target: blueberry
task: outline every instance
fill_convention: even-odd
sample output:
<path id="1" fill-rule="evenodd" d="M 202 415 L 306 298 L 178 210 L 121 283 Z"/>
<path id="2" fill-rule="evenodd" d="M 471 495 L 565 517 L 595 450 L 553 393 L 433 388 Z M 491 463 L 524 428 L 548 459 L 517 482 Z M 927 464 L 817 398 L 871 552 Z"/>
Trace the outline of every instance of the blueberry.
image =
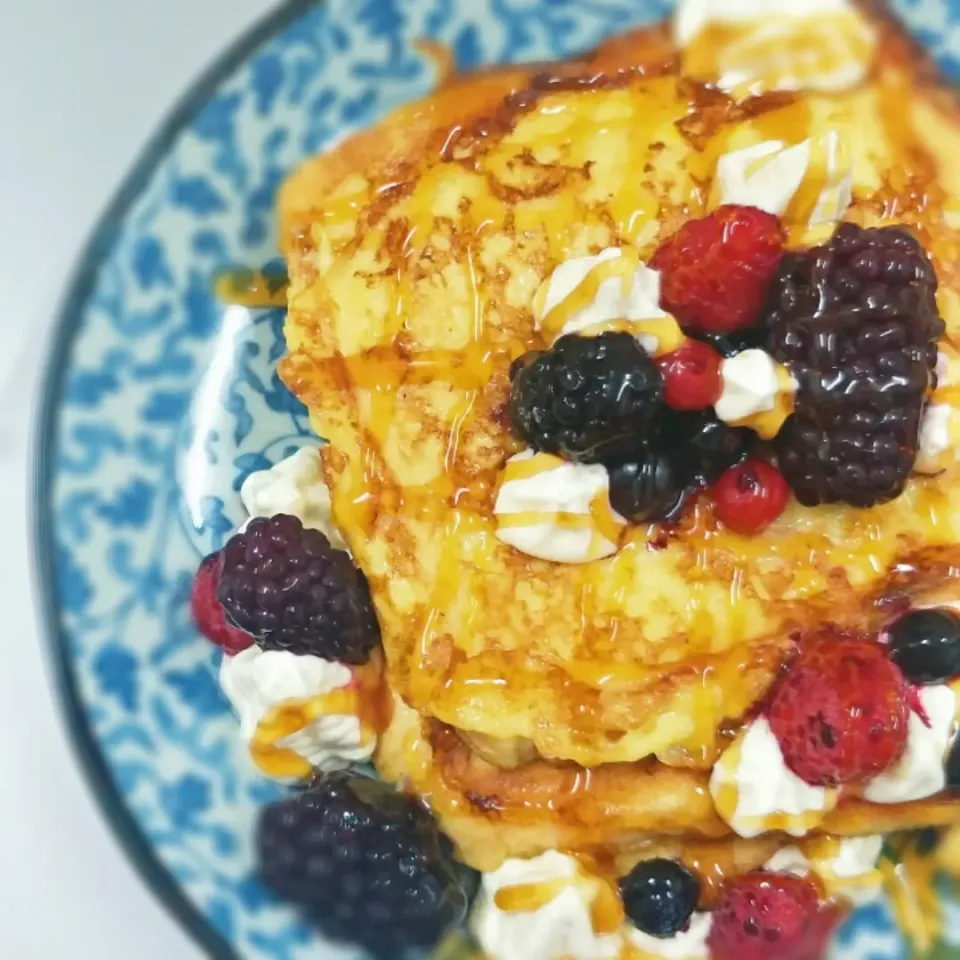
<path id="1" fill-rule="evenodd" d="M 944 608 L 912 611 L 895 623 L 889 631 L 890 656 L 911 683 L 924 685 L 942 683 L 960 675 L 960 616 Z"/>
<path id="2" fill-rule="evenodd" d="M 928 856 L 934 852 L 938 846 L 941 838 L 941 833 L 937 828 L 929 827 L 918 830 L 914 838 L 914 848 L 917 853 L 922 856 Z"/>
<path id="3" fill-rule="evenodd" d="M 649 452 L 642 452 L 629 462 L 618 464 L 609 469 L 610 481 L 610 501 L 614 509 L 629 521 L 636 524 L 658 522 L 671 519 L 677 515 L 683 507 L 687 495 L 686 471 L 678 460 L 668 455 Z"/>
<path id="4" fill-rule="evenodd" d="M 669 938 L 686 928 L 699 900 L 700 890 L 700 879 L 680 863 L 667 859 L 659 858 L 639 863 L 620 883 L 620 890 L 627 916 L 637 929 L 649 935 L 660 938 Z"/>
<path id="5" fill-rule="evenodd" d="M 953 790 L 960 790 L 960 738 L 956 738 L 948 755 L 945 767 L 947 787 Z"/>

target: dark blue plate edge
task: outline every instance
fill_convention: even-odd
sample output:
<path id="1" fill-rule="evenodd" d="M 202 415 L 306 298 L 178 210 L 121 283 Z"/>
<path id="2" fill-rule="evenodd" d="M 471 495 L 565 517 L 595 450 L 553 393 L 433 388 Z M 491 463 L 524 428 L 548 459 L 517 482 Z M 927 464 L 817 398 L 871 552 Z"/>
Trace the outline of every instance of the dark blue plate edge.
<path id="1" fill-rule="evenodd" d="M 59 611 L 56 563 L 52 532 L 51 494 L 55 476 L 54 457 L 58 413 L 63 395 L 63 379 L 86 304 L 92 292 L 97 270 L 116 240 L 116 225 L 144 190 L 171 143 L 192 122 L 217 87 L 271 37 L 321 0 L 287 0 L 263 17 L 233 42 L 182 96 L 143 149 L 99 219 L 85 245 L 66 289 L 49 342 L 31 441 L 32 476 L 29 529 L 33 534 L 30 546 L 34 596 L 38 606 L 42 640 L 46 646 L 47 664 L 70 745 L 103 815 L 127 857 L 154 896 L 194 942 L 214 960 L 240 960 L 238 954 L 182 892 L 179 885 L 159 859 L 123 799 L 87 721 Z"/>

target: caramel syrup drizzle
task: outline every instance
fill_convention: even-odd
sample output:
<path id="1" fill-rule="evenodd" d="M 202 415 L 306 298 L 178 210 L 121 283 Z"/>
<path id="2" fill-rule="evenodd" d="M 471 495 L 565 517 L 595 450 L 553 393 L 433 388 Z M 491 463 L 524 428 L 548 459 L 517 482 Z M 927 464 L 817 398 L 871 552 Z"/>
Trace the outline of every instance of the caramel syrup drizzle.
<path id="1" fill-rule="evenodd" d="M 488 232 L 502 230 L 508 212 L 515 232 L 534 230 L 545 236 L 550 264 L 559 264 L 570 254 L 571 224 L 598 223 L 597 214 L 571 189 L 541 204 L 534 199 L 508 207 L 490 188 L 491 169 L 497 169 L 496 136 L 508 136 L 514 123 L 538 123 L 538 143 L 547 154 L 573 153 L 596 132 L 590 109 L 578 110 L 578 97 L 588 98 L 592 82 L 559 75 L 578 94 L 556 93 L 541 78 L 539 89 L 510 96 L 513 115 L 469 134 L 459 126 L 440 139 L 443 157 L 436 169 L 412 181 L 407 197 L 409 227 L 401 255 L 393 264 L 396 280 L 385 341 L 357 355 L 320 358 L 297 355 L 282 362 L 285 379 L 301 396 L 328 384 L 370 404 L 362 456 L 350 461 L 347 477 L 334 492 L 334 513 L 344 531 L 351 531 L 360 554 L 380 515 L 390 511 L 445 517 L 439 563 L 430 594 L 412 630 L 419 637 L 409 693 L 414 707 L 428 703 L 452 679 L 431 675 L 431 651 L 446 631 L 445 613 L 460 591 L 470 594 L 471 566 L 464 562 L 463 531 L 475 532 L 481 549 L 493 537 L 491 478 L 478 482 L 461 464 L 460 448 L 478 408 L 478 399 L 491 378 L 524 350 L 544 343 L 532 329 L 527 343 L 507 343 L 485 322 L 492 281 L 481 261 L 481 244 Z M 456 237 L 466 244 L 472 336 L 464 348 L 408 352 L 403 345 L 404 326 L 413 296 L 409 274 L 429 246 L 435 225 L 433 209 L 442 178 L 448 170 L 466 176 L 472 193 Z M 418 490 L 404 489 L 392 476 L 383 454 L 395 415 L 398 392 L 404 385 L 445 381 L 459 394 L 448 428 L 443 475 Z M 614 213 L 616 231 L 609 244 L 626 243 L 622 257 L 608 263 L 546 319 L 545 327 L 553 330 L 587 292 L 607 276 L 619 276 L 657 241 L 659 202 L 635 177 L 605 205 Z M 738 107 L 704 136 L 704 148 L 690 157 L 691 168 L 702 163 L 708 174 L 734 125 L 749 123 L 763 139 L 778 139 L 789 145 L 809 138 L 809 108 L 802 100 L 772 98 L 769 109 Z M 933 163 L 912 127 L 907 95 L 897 81 L 880 77 L 885 105 L 880 114 L 914 193 L 937 194 Z M 595 84 L 627 102 L 642 96 L 645 108 L 673 119 L 678 128 L 701 110 L 700 89 L 691 86 L 687 102 L 678 102 L 676 77 L 652 71 L 635 84 L 631 75 L 601 76 Z M 368 190 L 337 201 L 320 218 L 328 226 L 355 218 L 378 199 Z M 701 538 L 703 554 L 725 542 L 713 527 L 710 511 L 697 507 L 689 519 L 686 534 L 691 543 Z M 805 212 L 826 181 L 827 169 L 815 145 L 810 183 L 795 202 Z M 852 566 L 876 567 L 879 533 L 865 544 L 850 544 Z M 735 571 L 731 581 L 729 626 L 735 630 L 739 598 L 756 587 Z M 811 546 L 810 597 L 826 589 L 817 568 L 816 546 Z M 630 139 L 633 162 L 641 170 L 650 148 L 637 135 Z M 592 564 L 583 569 L 583 608 L 589 611 L 594 590 Z M 712 736 L 717 704 L 711 704 L 696 735 Z M 690 619 L 697 621 L 698 591 L 695 577 L 691 580 Z M 695 193 L 688 204 L 690 216 L 703 212 L 704 199 Z M 731 554 L 756 551 L 747 541 L 731 541 Z M 602 569 L 616 583 L 619 556 Z M 629 668 L 610 665 L 604 673 L 612 678 Z M 708 636 L 713 618 L 703 610 L 703 632 Z M 938 507 L 932 497 L 928 520 L 935 525 Z M 563 177 L 583 176 L 572 164 Z M 779 548 L 764 541 L 764 551 L 776 555 Z M 803 600 L 803 586 L 796 584 L 795 599 Z M 460 623 L 461 642 L 470 623 Z M 617 623 L 611 624 L 611 640 L 616 639 Z M 916 218 L 922 224 L 926 202 Z M 480 675 L 470 682 L 487 683 Z"/>
<path id="2" fill-rule="evenodd" d="M 336 715 L 357 717 L 360 730 L 360 746 L 372 746 L 389 724 L 392 699 L 386 685 L 383 668 L 379 658 L 374 656 L 366 665 L 354 668 L 352 685 L 309 697 L 287 699 L 268 710 L 257 726 L 250 743 L 250 753 L 255 765 L 268 775 L 276 778 L 309 780 L 315 772 L 310 762 L 290 748 L 281 745 L 282 741 L 306 729 L 319 718 Z"/>
<path id="3" fill-rule="evenodd" d="M 476 411 L 477 398 L 496 371 L 502 371 L 525 347 L 542 345 L 533 333 L 528 344 L 507 344 L 488 334 L 485 315 L 490 280 L 480 261 L 480 243 L 487 232 L 502 227 L 506 207 L 489 191 L 486 154 L 450 158 L 439 170 L 458 167 L 478 174 L 475 193 L 464 222 L 472 316 L 472 340 L 460 350 L 437 349 L 407 354 L 399 344 L 412 293 L 408 286 L 410 269 L 429 244 L 433 223 L 432 208 L 440 180 L 439 172 L 420 179 L 413 189 L 409 218 L 411 224 L 396 272 L 393 309 L 394 327 L 386 341 L 359 355 L 312 360 L 308 378 L 329 379 L 339 389 L 368 396 L 367 439 L 362 460 L 350 465 L 349 481 L 334 494 L 334 512 L 342 527 L 369 536 L 380 513 L 390 510 L 446 516 L 439 563 L 431 593 L 413 630 L 420 638 L 417 649 L 421 667 L 411 669 L 413 704 L 423 706 L 451 679 L 434 678 L 427 666 L 432 648 L 445 631 L 444 613 L 461 590 L 469 591 L 470 570 L 462 555 L 461 534 L 467 527 L 479 533 L 481 539 L 492 537 L 490 495 L 478 506 L 463 506 L 463 491 L 473 482 L 461 476 L 460 445 Z M 445 381 L 460 394 L 448 429 L 444 475 L 419 490 L 404 489 L 392 478 L 382 453 L 393 422 L 399 389 L 404 385 Z M 515 228 L 544 231 L 552 262 L 559 263 L 567 256 L 571 223 L 589 222 L 594 213 L 581 207 L 568 191 L 555 206 L 514 207 Z M 590 129 L 590 113 L 579 114 L 576 102 L 562 95 L 525 107 L 523 117 L 570 117 L 552 136 L 547 127 L 543 148 L 558 150 L 585 137 Z M 759 111 L 747 120 L 765 139 L 779 139 L 790 145 L 808 138 L 808 107 L 799 100 L 765 112 Z M 881 111 L 892 142 L 913 159 L 906 165 L 934 191 L 931 162 L 915 162 L 926 155 L 910 124 L 907 102 L 901 92 L 896 108 Z M 545 318 L 544 326 L 552 331 L 607 277 L 621 277 L 640 259 L 637 250 L 628 246 L 620 258 L 601 264 L 572 295 Z M 618 226 L 642 235 L 659 210 L 656 201 L 642 196 L 633 212 L 622 211 Z M 827 177 L 825 164 L 815 147 L 811 178 L 796 203 L 806 212 Z M 708 510 L 698 508 L 691 517 L 689 534 L 702 536 L 705 552 L 717 537 Z M 735 612 L 739 596 L 755 587 L 734 574 L 729 607 Z M 663 84 L 669 100 L 676 96 L 673 78 L 643 79 L 652 90 L 651 101 L 657 100 L 657 83 Z M 811 554 L 809 595 L 821 593 L 825 587 Z M 710 154 L 721 147 L 728 129 L 722 122 L 703 153 Z M 584 570 L 584 610 L 589 608 L 593 589 L 589 564 Z M 851 544 L 851 553 L 871 567 L 878 561 L 865 555 L 863 544 Z M 287 380 L 295 386 L 299 376 L 292 360 L 284 367 Z M 714 704 L 703 720 L 702 733 L 708 730 L 719 706 Z M 696 93 L 678 113 L 697 110 Z M 365 203 L 354 196 L 348 204 L 351 214 Z M 691 583 L 691 611 L 697 607 L 696 582 Z M 751 552 L 750 543 L 737 542 L 735 550 Z M 617 558 L 610 567 L 610 579 L 617 579 Z M 636 91 L 625 85 L 622 96 L 632 96 Z M 867 536 L 868 551 L 878 542 Z M 611 664 L 607 674 L 615 675 L 619 668 Z M 770 415 L 782 421 L 782 409 Z M 804 590 L 797 584 L 797 599 Z"/>

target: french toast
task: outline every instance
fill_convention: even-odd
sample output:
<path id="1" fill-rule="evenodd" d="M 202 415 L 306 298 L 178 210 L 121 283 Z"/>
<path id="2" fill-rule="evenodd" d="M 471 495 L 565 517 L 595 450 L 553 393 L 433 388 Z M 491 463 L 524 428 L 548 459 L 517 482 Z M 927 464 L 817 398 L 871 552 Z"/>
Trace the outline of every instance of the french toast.
<path id="1" fill-rule="evenodd" d="M 559 849 L 618 879 L 646 860 L 679 859 L 705 878 L 708 906 L 729 878 L 761 869 L 799 837 L 826 842 L 957 823 L 960 798 L 943 766 L 955 743 L 960 669 L 916 667 L 931 650 L 896 625 L 928 609 L 954 630 L 960 565 L 960 355 L 953 341 L 960 333 L 960 100 L 882 3 L 824 0 L 822 16 L 776 11 L 746 29 L 734 15 L 710 20 L 710 5 L 689 0 L 673 25 L 638 29 L 572 61 L 446 77 L 433 93 L 302 165 L 279 193 L 280 237 L 290 276 L 282 379 L 309 410 L 332 503 L 332 521 L 369 587 L 384 648 L 376 717 L 367 724 L 354 687 L 332 694 L 310 717 L 350 700 L 375 736 L 379 776 L 427 802 L 464 862 L 488 875 Z M 712 406 L 710 424 L 734 433 L 744 456 L 665 501 L 662 475 L 636 466 L 648 454 L 675 468 L 690 416 Z M 844 747 L 821 678 L 831 662 L 887 687 L 846 710 L 866 749 Z M 757 814 L 765 776 L 784 770 L 794 791 L 773 816 Z M 935 785 L 901 786 L 920 761 L 903 744 L 924 738 Z M 750 244 L 725 274 L 705 277 L 718 247 Z M 705 403 L 669 390 L 676 377 L 715 391 Z M 741 776 L 748 749 L 781 765 Z M 563 419 L 578 403 L 594 417 L 586 426 Z M 815 727 L 788 726 L 805 703 Z M 764 376 L 770 398 L 743 405 Z M 306 727 L 295 705 L 281 734 Z M 560 505 L 543 508 L 548 474 Z"/>
<path id="2" fill-rule="evenodd" d="M 710 91 L 682 84 L 668 32 L 660 27 L 615 40 L 585 60 L 547 73 L 518 69 L 461 79 L 308 163 L 287 182 L 280 197 L 281 234 L 291 273 L 284 377 L 329 443 L 325 463 L 338 523 L 374 589 L 394 689 L 415 708 L 462 730 L 531 741 L 542 756 L 592 765 L 658 756 L 667 763 L 709 763 L 721 725 L 739 720 L 766 691 L 792 647 L 791 637 L 826 621 L 859 630 L 882 623 L 888 607 L 948 578 L 959 557 L 960 516 L 951 467 L 933 479 L 915 477 L 903 497 L 871 510 L 791 507 L 771 529 L 748 541 L 716 529 L 708 512 L 696 512 L 670 533 L 666 549 L 656 549 L 660 530 L 633 529 L 618 556 L 579 568 L 530 559 L 496 541 L 491 515 L 498 470 L 520 447 L 505 420 L 510 359 L 541 342 L 530 309 L 537 287 L 561 259 L 631 242 L 647 255 L 684 219 L 707 209 L 706 178 L 719 150 L 784 131 L 792 140 L 825 129 L 848 129 L 855 188 L 847 219 L 867 225 L 903 222 L 922 232 L 940 278 L 940 306 L 950 331 L 960 324 L 955 292 L 960 246 L 948 221 L 960 184 L 952 157 L 960 139 L 957 105 L 917 49 L 889 20 L 878 20 L 878 51 L 870 81 L 845 94 L 759 97 L 745 110 Z"/>

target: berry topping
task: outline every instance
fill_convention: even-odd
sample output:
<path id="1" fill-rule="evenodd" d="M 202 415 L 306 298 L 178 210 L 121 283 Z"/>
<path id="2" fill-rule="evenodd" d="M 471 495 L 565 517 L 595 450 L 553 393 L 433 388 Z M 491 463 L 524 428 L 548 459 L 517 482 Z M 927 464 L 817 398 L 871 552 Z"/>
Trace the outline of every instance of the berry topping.
<path id="1" fill-rule="evenodd" d="M 777 217 L 753 207 L 726 205 L 705 218 L 689 221 L 660 246 L 650 264 L 661 273 L 661 302 L 685 330 L 725 334 L 745 328 L 758 320 L 772 279 L 783 255 L 784 234 Z"/>
<path id="2" fill-rule="evenodd" d="M 906 748 L 909 713 L 907 686 L 899 668 L 890 660 L 881 644 L 824 636 L 804 649 L 775 686 L 769 706 L 769 722 L 783 752 L 786 765 L 803 780 L 812 785 L 832 786 L 879 775 L 899 760 Z"/>
<path id="3" fill-rule="evenodd" d="M 925 394 L 935 384 L 936 345 L 945 328 L 936 305 L 937 277 L 922 247 L 911 235 L 898 228 L 865 229 L 843 223 L 826 245 L 785 256 L 771 290 L 767 319 L 770 354 L 785 365 L 798 382 L 795 411 L 775 439 L 781 468 L 799 501 L 810 506 L 832 501 L 865 507 L 894 498 L 902 492 L 917 455 L 919 429 Z"/>
<path id="4" fill-rule="evenodd" d="M 680 412 L 667 409 L 661 415 L 658 434 L 658 446 L 665 450 L 679 450 L 688 464 L 690 472 L 697 480 L 709 484 L 715 482 L 726 469 L 744 459 L 753 437 L 752 431 L 745 428 L 734 428 L 721 421 L 712 410 L 692 412 Z"/>
<path id="5" fill-rule="evenodd" d="M 674 456 L 646 451 L 640 453 L 628 462 L 615 465 L 609 469 L 610 485 L 610 503 L 615 511 L 632 523 L 637 524 L 659 522 L 674 518 L 682 509 L 690 488 L 686 466 Z"/>
<path id="6" fill-rule="evenodd" d="M 708 942 L 713 960 L 820 960 L 825 954 L 830 935 L 839 917 L 836 909 L 821 901 L 817 889 L 809 879 L 779 873 L 754 873 L 737 878 L 724 885 L 713 915 L 713 923 Z"/>
<path id="7" fill-rule="evenodd" d="M 789 500 L 789 489 L 785 480 L 777 469 L 763 460 L 752 458 L 729 469 L 720 476 L 713 488 L 716 517 L 726 526 L 738 533 L 745 535 L 753 535 L 762 532 L 782 514 Z"/>
<path id="8" fill-rule="evenodd" d="M 380 644 L 380 632 L 366 580 L 346 552 L 333 548 L 323 532 L 304 528 L 298 518 L 280 513 L 272 518 L 253 518 L 244 533 L 235 535 L 224 548 L 218 594 L 229 621 L 254 636 L 263 649 L 279 649 L 352 664 L 366 663 L 372 650 Z"/>
<path id="9" fill-rule="evenodd" d="M 949 609 L 927 609 L 910 612 L 892 625 L 888 632 L 889 656 L 899 667 L 908 681 L 915 684 L 939 684 L 960 676 L 960 615 Z"/>
<path id="10" fill-rule="evenodd" d="M 453 860 L 451 844 L 439 831 L 430 813 L 417 801 L 371 778 L 335 773 L 316 779 L 309 789 L 264 808 L 260 816 L 257 835 L 259 869 L 262 881 L 282 898 L 300 907 L 306 919 L 331 938 L 358 942 L 380 956 L 394 958 L 409 946 L 432 946 L 449 927 L 464 920 L 477 876 Z"/>
<path id="11" fill-rule="evenodd" d="M 631 872 L 620 881 L 620 890 L 626 914 L 630 920 L 640 931 L 658 938 L 669 938 L 686 928 L 699 900 L 700 890 L 700 879 L 680 863 L 668 859 L 658 858 L 637 864 Z"/>
<path id="12" fill-rule="evenodd" d="M 928 856 L 935 852 L 941 841 L 941 833 L 938 828 L 930 827 L 917 830 L 912 838 L 914 850 L 921 856 Z"/>
<path id="13" fill-rule="evenodd" d="M 549 351 L 527 353 L 511 367 L 512 388 L 509 411 L 515 432 L 536 450 L 587 463 L 607 461 L 628 454 L 646 434 L 662 400 L 663 385 L 659 371 L 635 338 L 625 333 L 605 333 L 596 337 L 562 336 Z"/>
<path id="14" fill-rule="evenodd" d="M 729 358 L 748 349 L 763 346 L 763 331 L 755 327 L 748 328 L 728 334 L 711 333 L 706 331 L 692 331 L 691 336 L 709 345 L 723 358 Z"/>
<path id="15" fill-rule="evenodd" d="M 190 601 L 192 616 L 198 628 L 205 637 L 231 655 L 238 653 L 254 644 L 254 639 L 249 634 L 227 622 L 223 608 L 217 598 L 217 591 L 222 569 L 221 554 L 215 553 L 204 558 L 195 576 L 191 590 Z"/>
<path id="16" fill-rule="evenodd" d="M 657 359 L 657 363 L 664 381 L 664 401 L 670 407 L 678 410 L 691 411 L 702 410 L 712 406 L 719 398 L 722 392 L 721 357 L 713 348 L 697 340 L 689 340 L 678 349 Z"/>

